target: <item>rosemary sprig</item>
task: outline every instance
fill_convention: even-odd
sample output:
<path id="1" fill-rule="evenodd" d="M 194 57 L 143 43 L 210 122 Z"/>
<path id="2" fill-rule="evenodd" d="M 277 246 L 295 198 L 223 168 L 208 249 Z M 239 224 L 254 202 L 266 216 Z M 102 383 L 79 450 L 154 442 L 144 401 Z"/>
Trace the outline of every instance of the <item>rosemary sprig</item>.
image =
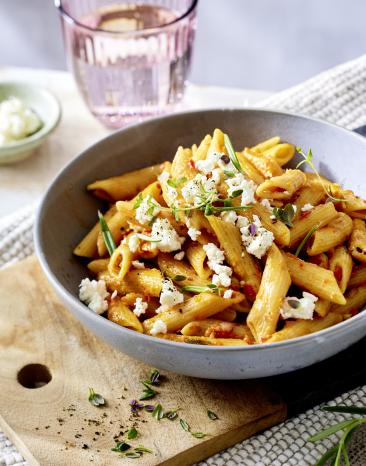
<path id="1" fill-rule="evenodd" d="M 237 170 L 239 172 L 243 174 L 244 174 L 243 170 L 237 157 L 236 153 L 230 140 L 230 139 L 227 134 L 224 134 L 224 143 L 227 151 L 232 163 Z"/>
<path id="2" fill-rule="evenodd" d="M 297 248 L 295 254 L 296 257 L 298 257 L 303 248 L 306 244 L 310 238 L 315 232 L 319 227 L 318 225 L 314 225 L 308 232 L 303 239 Z"/>
<path id="3" fill-rule="evenodd" d="M 219 418 L 217 414 L 210 410 L 207 410 L 207 414 L 209 418 L 209 419 L 214 420 L 218 420 Z"/>
<path id="4" fill-rule="evenodd" d="M 220 292 L 220 288 L 216 285 L 212 284 L 208 284 L 207 286 L 188 285 L 181 287 L 181 291 L 185 292 L 198 293 L 210 292 L 212 293 L 219 294 Z"/>
<path id="5" fill-rule="evenodd" d="M 346 466 L 350 466 L 350 462 L 347 450 L 347 445 L 354 431 L 362 425 L 366 423 L 366 417 L 362 418 L 353 418 L 333 425 L 309 438 L 308 441 L 313 442 L 325 439 L 338 432 L 343 431 L 343 432 L 337 444 L 326 452 L 318 461 L 315 466 L 323 466 L 330 461 L 333 466 L 341 466 L 343 460 Z M 335 406 L 333 407 L 327 406 L 321 409 L 330 412 L 338 412 L 356 414 L 366 414 L 366 408 L 362 408 L 354 406 Z"/>
<path id="6" fill-rule="evenodd" d="M 116 245 L 113 238 L 112 234 L 104 217 L 100 211 L 98 209 L 98 216 L 101 229 L 102 236 L 105 244 L 110 256 L 111 256 L 116 248 Z"/>

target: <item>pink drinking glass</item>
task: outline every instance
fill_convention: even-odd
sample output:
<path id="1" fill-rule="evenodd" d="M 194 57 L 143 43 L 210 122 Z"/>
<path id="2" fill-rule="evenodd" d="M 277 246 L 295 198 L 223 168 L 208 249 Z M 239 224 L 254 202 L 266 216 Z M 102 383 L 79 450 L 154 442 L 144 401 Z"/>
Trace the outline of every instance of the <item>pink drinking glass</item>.
<path id="1" fill-rule="evenodd" d="M 196 25 L 197 0 L 135 0 L 131 3 L 114 0 L 54 0 L 60 13 L 65 46 L 69 66 L 73 73 L 80 91 L 91 112 L 108 127 L 117 128 L 141 119 L 171 111 L 183 98 L 187 78 L 190 68 Z"/>

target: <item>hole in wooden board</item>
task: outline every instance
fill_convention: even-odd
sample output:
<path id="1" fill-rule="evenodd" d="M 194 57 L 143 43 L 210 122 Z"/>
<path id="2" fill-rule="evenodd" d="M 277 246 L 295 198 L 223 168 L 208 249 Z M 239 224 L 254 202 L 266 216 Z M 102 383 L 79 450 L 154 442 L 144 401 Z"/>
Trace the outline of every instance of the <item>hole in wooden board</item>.
<path id="1" fill-rule="evenodd" d="M 25 388 L 34 389 L 39 388 L 47 384 L 52 380 L 52 376 L 48 368 L 44 364 L 33 363 L 25 366 L 18 372 L 17 377 L 18 382 Z"/>

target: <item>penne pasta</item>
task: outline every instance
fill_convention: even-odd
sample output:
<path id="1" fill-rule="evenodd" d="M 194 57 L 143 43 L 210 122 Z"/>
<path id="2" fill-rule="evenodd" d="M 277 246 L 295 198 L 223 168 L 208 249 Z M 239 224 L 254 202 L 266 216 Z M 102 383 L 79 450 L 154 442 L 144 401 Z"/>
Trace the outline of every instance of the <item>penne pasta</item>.
<path id="1" fill-rule="evenodd" d="M 350 279 L 348 283 L 348 288 L 352 288 L 360 286 L 366 284 L 366 265 L 362 264 L 361 265 L 357 267 L 353 267 Z"/>
<path id="2" fill-rule="evenodd" d="M 206 159 L 209 148 L 211 144 L 212 138 L 210 135 L 206 135 L 204 139 L 201 142 L 197 149 L 193 154 L 192 157 L 193 161 L 197 162 L 195 161 Z"/>
<path id="3" fill-rule="evenodd" d="M 253 343 L 253 337 L 247 325 L 226 322 L 215 319 L 204 319 L 206 320 L 193 321 L 183 327 L 181 333 L 186 336 L 204 336 L 212 338 L 239 338 L 249 343 Z"/>
<path id="4" fill-rule="evenodd" d="M 340 246 L 331 252 L 329 263 L 329 269 L 333 272 L 342 293 L 344 293 L 348 286 L 352 271 L 353 265 L 352 258 L 348 251 L 346 247 Z"/>
<path id="5" fill-rule="evenodd" d="M 115 291 L 115 290 L 123 295 L 130 293 L 137 293 L 146 296 L 159 297 L 162 287 L 162 282 L 163 278 L 159 269 L 146 269 L 144 270 L 130 270 L 126 276 L 125 276 L 123 281 L 120 281 L 106 272 L 101 272 L 98 276 L 98 278 L 105 281 L 111 291 Z"/>
<path id="6" fill-rule="evenodd" d="M 268 150 L 277 145 L 280 143 L 280 138 L 279 136 L 275 136 L 273 137 L 268 139 L 250 148 L 251 151 L 255 153 L 262 153 L 267 150 Z"/>
<path id="7" fill-rule="evenodd" d="M 196 273 L 201 279 L 206 280 L 212 275 L 212 271 L 209 268 L 205 263 L 206 259 L 206 253 L 203 248 L 201 244 L 192 243 L 186 250 L 186 256 L 190 264 Z"/>
<path id="8" fill-rule="evenodd" d="M 273 176 L 259 185 L 256 191 L 257 196 L 261 198 L 284 200 L 290 199 L 306 182 L 306 176 L 302 171 L 289 169 L 282 174 L 278 176 Z"/>
<path id="9" fill-rule="evenodd" d="M 136 331 L 142 333 L 143 329 L 142 324 L 132 311 L 124 304 L 120 302 L 115 302 L 117 303 L 112 302 L 109 306 L 108 311 L 108 319 L 119 325 Z"/>
<path id="10" fill-rule="evenodd" d="M 192 153 L 191 149 L 185 149 L 180 146 L 177 151 L 172 162 L 171 171 L 171 175 L 172 179 L 180 179 L 185 178 L 189 180 L 195 177 L 196 173 L 192 163 L 191 164 L 192 158 Z"/>
<path id="11" fill-rule="evenodd" d="M 330 312 L 343 315 L 348 314 L 354 315 L 356 313 L 363 307 L 365 306 L 366 302 L 366 286 L 364 285 L 352 289 L 348 291 L 345 295 L 346 303 L 342 305 L 333 305 Z"/>
<path id="12" fill-rule="evenodd" d="M 295 148 L 292 144 L 284 143 L 279 143 L 262 151 L 263 156 L 271 158 L 275 160 L 281 167 L 290 161 L 293 157 L 295 153 Z"/>
<path id="13" fill-rule="evenodd" d="M 163 253 L 158 255 L 158 265 L 162 273 L 181 286 L 191 285 L 202 286 L 206 286 L 212 282 L 208 278 L 202 278 L 197 275 L 192 267 L 185 262 L 174 259 L 171 255 L 166 253 Z M 210 270 L 210 274 L 212 273 Z"/>
<path id="14" fill-rule="evenodd" d="M 253 152 L 250 149 L 246 148 L 243 152 L 244 157 L 255 167 L 264 178 L 269 178 L 278 176 L 282 175 L 283 171 L 281 167 L 276 160 L 270 157 L 265 157 L 264 155 Z"/>
<path id="15" fill-rule="evenodd" d="M 103 272 L 107 271 L 108 267 L 109 259 L 97 259 L 88 263 L 88 268 L 92 274 L 97 275 L 102 272 Z"/>
<path id="16" fill-rule="evenodd" d="M 357 196 L 355 196 L 353 192 L 349 190 L 342 190 L 337 190 L 337 195 L 341 198 L 345 199 L 345 201 L 340 203 L 340 209 L 347 214 L 353 218 L 357 218 L 361 219 L 366 220 L 366 201 Z"/>
<path id="17" fill-rule="evenodd" d="M 353 230 L 350 238 L 349 245 L 349 250 L 353 258 L 361 262 L 366 263 L 366 226 L 364 221 L 360 219 L 353 219 Z"/>
<path id="18" fill-rule="evenodd" d="M 213 338 L 201 336 L 190 336 L 171 334 L 164 334 L 160 335 L 160 339 L 161 338 L 173 341 L 184 343 L 200 345 L 219 346 L 244 346 L 248 344 L 243 340 L 237 339 L 238 338 L 233 339 L 227 338 Z"/>

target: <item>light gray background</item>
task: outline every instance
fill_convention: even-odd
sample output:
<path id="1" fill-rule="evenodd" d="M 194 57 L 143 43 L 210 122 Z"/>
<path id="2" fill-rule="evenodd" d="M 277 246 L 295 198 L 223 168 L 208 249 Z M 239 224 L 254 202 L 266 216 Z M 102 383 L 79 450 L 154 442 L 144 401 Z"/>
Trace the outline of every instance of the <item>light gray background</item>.
<path id="1" fill-rule="evenodd" d="M 282 89 L 299 82 L 325 69 L 363 54 L 366 48 L 366 0 L 199 0 L 199 24 L 191 80 L 197 83 L 231 86 L 268 90 Z M 52 0 L 0 0 L 0 64 L 59 69 L 65 68 L 65 64 L 60 27 Z"/>

